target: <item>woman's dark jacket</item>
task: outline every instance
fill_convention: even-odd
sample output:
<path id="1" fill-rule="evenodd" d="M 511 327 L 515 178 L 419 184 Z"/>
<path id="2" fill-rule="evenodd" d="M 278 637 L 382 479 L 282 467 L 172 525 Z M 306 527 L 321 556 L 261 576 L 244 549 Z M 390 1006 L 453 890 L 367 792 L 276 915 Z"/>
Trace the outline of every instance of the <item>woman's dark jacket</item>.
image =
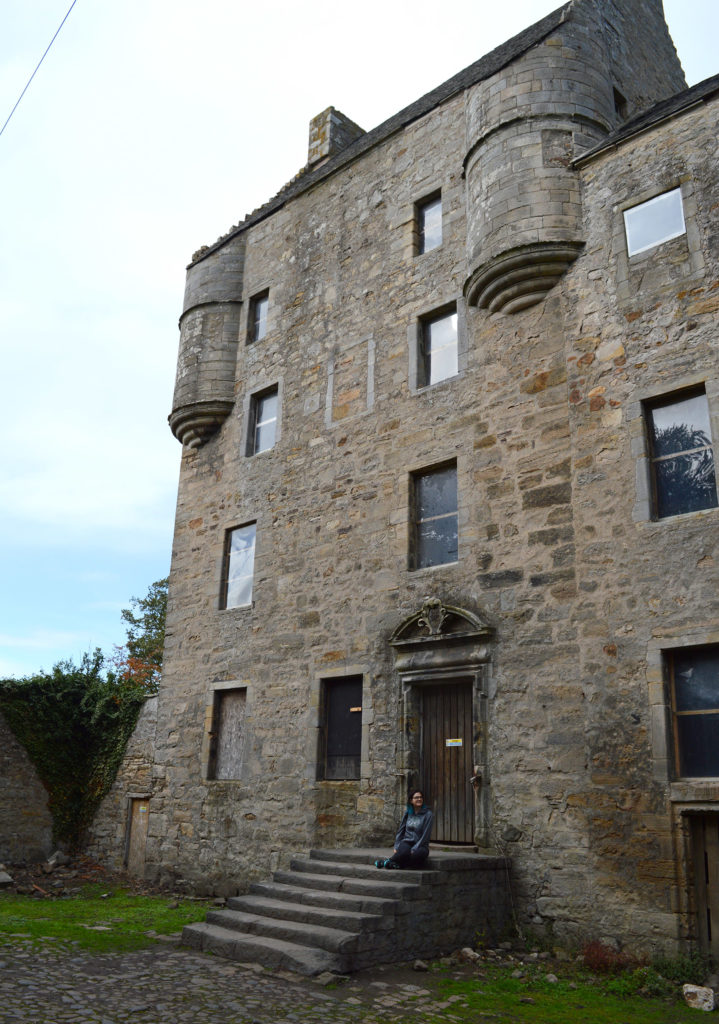
<path id="1" fill-rule="evenodd" d="M 405 812 L 396 836 L 394 845 L 396 849 L 402 841 L 411 842 L 411 853 L 428 856 L 430 836 L 433 823 L 433 814 L 427 805 L 423 805 L 417 813 L 410 805 Z"/>

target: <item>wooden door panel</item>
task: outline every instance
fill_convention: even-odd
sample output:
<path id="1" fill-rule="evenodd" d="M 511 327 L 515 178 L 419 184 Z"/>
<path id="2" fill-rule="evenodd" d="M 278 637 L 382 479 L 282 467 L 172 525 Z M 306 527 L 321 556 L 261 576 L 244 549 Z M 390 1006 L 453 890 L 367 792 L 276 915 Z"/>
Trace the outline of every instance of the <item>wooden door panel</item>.
<path id="1" fill-rule="evenodd" d="M 451 843 L 473 843 L 473 791 L 469 781 L 472 775 L 472 683 L 460 682 L 422 688 L 422 723 L 421 776 L 427 799 L 435 814 L 433 837 L 435 841 Z"/>
<path id="2" fill-rule="evenodd" d="M 703 949 L 715 958 L 719 957 L 719 813 L 691 816 L 691 839 L 694 869 L 695 894 L 700 943 Z"/>

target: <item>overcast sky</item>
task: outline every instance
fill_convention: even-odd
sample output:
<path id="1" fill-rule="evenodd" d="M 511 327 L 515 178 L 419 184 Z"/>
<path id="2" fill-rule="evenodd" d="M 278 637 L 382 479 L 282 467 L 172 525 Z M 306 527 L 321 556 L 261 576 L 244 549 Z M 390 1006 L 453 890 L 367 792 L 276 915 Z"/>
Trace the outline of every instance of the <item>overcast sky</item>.
<path id="1" fill-rule="evenodd" d="M 0 243 L 0 338 L 2 353 L 0 436 L 0 676 L 23 675 L 100 646 L 107 651 L 125 639 L 119 611 L 169 569 L 180 448 L 166 425 L 171 405 L 185 267 L 196 248 L 209 243 L 274 194 L 305 163 L 309 118 L 331 104 L 368 130 L 559 5 L 556 0 L 406 2 L 367 0 L 361 5 L 273 0 L 252 4 L 238 0 L 79 0 L 0 140 L 0 180 L 4 205 Z M 72 0 L 2 0 L 0 7 L 0 124 L 4 122 Z M 714 55 L 719 31 L 718 0 L 665 0 L 667 19 L 690 85 L 719 71 Z"/>

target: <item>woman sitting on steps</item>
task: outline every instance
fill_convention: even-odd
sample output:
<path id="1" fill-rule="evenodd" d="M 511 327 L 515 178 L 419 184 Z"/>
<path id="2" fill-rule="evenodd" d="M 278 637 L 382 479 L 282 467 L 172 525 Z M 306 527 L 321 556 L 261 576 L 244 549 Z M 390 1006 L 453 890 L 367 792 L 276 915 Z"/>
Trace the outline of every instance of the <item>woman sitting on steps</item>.
<path id="1" fill-rule="evenodd" d="M 378 868 L 398 869 L 403 868 L 417 869 L 423 867 L 429 855 L 429 843 L 433 820 L 433 813 L 424 802 L 424 795 L 419 789 L 411 793 L 411 798 L 401 822 L 395 839 L 393 855 L 389 858 L 376 860 L 374 865 Z"/>

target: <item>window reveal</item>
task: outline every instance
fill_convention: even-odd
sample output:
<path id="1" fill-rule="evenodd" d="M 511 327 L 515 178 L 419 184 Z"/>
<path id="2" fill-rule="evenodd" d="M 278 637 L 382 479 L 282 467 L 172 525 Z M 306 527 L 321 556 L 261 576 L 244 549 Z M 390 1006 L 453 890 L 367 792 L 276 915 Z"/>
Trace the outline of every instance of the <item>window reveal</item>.
<path id="1" fill-rule="evenodd" d="M 674 728 L 675 760 L 678 773 L 681 777 L 719 777 L 719 647 L 715 647 L 682 649 L 670 653 L 671 691 Z"/>
<path id="2" fill-rule="evenodd" d="M 275 444 L 278 408 L 278 391 L 275 387 L 253 397 L 252 404 L 251 433 L 248 454 L 253 455 L 271 449 Z"/>
<path id="3" fill-rule="evenodd" d="M 417 204 L 416 209 L 417 235 L 417 254 L 421 255 L 442 245 L 442 204 L 440 195 L 436 195 Z"/>
<path id="4" fill-rule="evenodd" d="M 456 562 L 458 557 L 457 471 L 455 464 L 413 475 L 413 506 L 414 516 L 412 549 L 410 559 L 410 568 L 415 569 Z"/>
<path id="5" fill-rule="evenodd" d="M 655 516 L 660 518 L 717 507 L 717 494 L 712 439 L 706 395 L 703 390 L 646 405 L 646 411 L 650 448 L 654 498 Z"/>
<path id="6" fill-rule="evenodd" d="M 266 291 L 253 297 L 250 304 L 250 319 L 248 335 L 249 341 L 254 342 L 262 340 L 266 336 L 267 330 L 267 321 L 269 302 L 269 292 Z"/>
<path id="7" fill-rule="evenodd" d="M 256 528 L 256 524 L 252 523 L 228 531 L 226 538 L 222 590 L 223 600 L 222 607 L 227 608 L 246 606 L 252 604 L 252 597 Z"/>
<path id="8" fill-rule="evenodd" d="M 432 385 L 458 374 L 457 316 L 456 308 L 451 311 L 431 318 L 423 319 L 421 323 L 421 349 L 422 382 L 424 386 Z"/>
<path id="9" fill-rule="evenodd" d="M 624 211 L 624 218 L 628 252 L 630 257 L 686 233 L 681 192 L 678 187 Z"/>
<path id="10" fill-rule="evenodd" d="M 323 681 L 323 721 L 322 726 L 323 750 L 321 754 L 320 774 L 327 780 L 347 780 L 360 779 L 362 726 L 362 675 Z"/>

